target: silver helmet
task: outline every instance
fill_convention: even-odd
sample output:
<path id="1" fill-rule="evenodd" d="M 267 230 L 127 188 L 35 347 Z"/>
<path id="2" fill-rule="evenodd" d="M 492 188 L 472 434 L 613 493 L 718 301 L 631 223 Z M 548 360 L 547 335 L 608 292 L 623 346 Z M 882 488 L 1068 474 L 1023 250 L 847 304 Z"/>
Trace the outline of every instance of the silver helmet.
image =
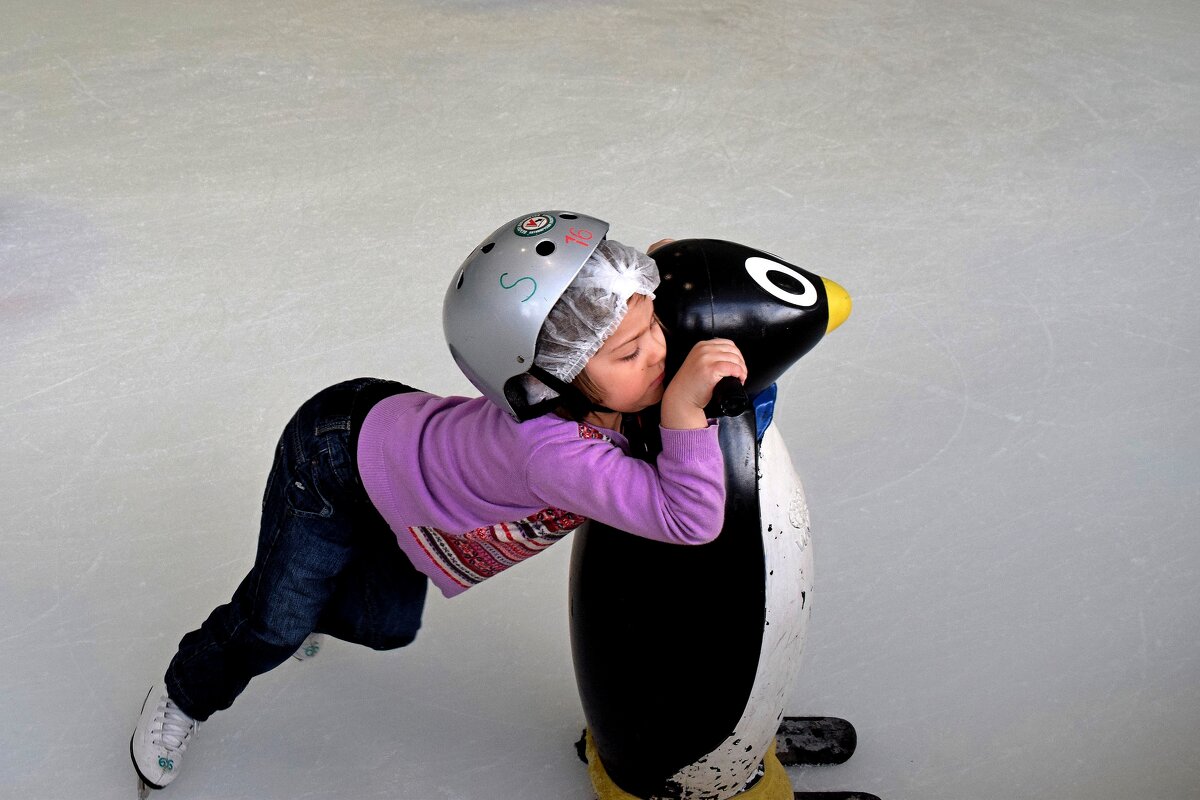
<path id="1" fill-rule="evenodd" d="M 532 369 L 544 381 L 546 376 L 533 366 L 539 334 L 552 308 L 608 233 L 609 224 L 597 218 L 566 211 L 545 211 L 519 216 L 496 230 L 476 247 L 452 277 L 443 305 L 443 330 L 452 355 L 461 370 L 483 395 L 520 421 L 548 412 L 554 402 L 544 400 L 545 387 L 529 376 Z M 532 385 L 543 390 L 540 396 L 530 391 Z"/>

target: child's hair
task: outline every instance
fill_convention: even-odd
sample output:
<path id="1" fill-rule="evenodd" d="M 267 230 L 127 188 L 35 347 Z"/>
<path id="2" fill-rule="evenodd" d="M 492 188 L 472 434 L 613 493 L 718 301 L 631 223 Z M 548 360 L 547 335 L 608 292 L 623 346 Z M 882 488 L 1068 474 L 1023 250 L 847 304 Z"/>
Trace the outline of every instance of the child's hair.
<path id="1" fill-rule="evenodd" d="M 557 407 L 556 412 L 559 416 L 578 422 L 583 422 L 593 406 L 597 406 L 602 403 L 601 390 L 584 371 L 571 381 L 571 386 L 578 390 L 586 402 L 580 403 L 577 398 L 562 398 L 563 402 Z"/>
<path id="2" fill-rule="evenodd" d="M 592 403 L 599 402 L 598 389 L 583 373 L 584 367 L 622 322 L 628 309 L 628 301 L 636 293 L 652 299 L 659 282 L 658 266 L 648 255 L 615 241 L 605 240 L 596 249 L 550 311 L 538 337 L 534 364 L 564 382 L 572 384 Z M 552 396 L 556 393 L 538 382 L 528 388 L 532 403 Z M 580 410 L 569 402 L 564 410 L 570 418 L 581 418 Z"/>

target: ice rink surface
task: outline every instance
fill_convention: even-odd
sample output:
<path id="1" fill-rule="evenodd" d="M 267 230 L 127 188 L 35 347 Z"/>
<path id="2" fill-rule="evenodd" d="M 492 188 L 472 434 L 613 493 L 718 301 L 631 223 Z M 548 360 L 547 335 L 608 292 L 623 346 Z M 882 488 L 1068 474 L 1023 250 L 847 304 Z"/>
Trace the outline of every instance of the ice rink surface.
<path id="1" fill-rule="evenodd" d="M 809 491 L 818 584 L 804 668 L 788 713 L 845 715 L 859 727 L 859 753 L 845 766 L 790 773 L 797 789 L 864 789 L 889 800 L 1045 798 L 1182 800 L 1200 796 L 1200 10 L 1195 0 L 1024 2 L 783 2 L 503 2 L 55 3 L 9 0 L 0 23 L 0 360 L 0 797 L 103 800 L 135 796 L 127 741 L 141 700 L 184 634 L 230 594 L 253 558 L 259 498 L 278 432 L 297 405 L 322 386 L 361 374 L 396 378 L 439 393 L 473 393 L 441 343 L 440 302 L 449 274 L 487 231 L 523 211 L 566 206 L 611 220 L 613 238 L 642 246 L 664 236 L 728 238 L 756 246 L 839 281 L 855 296 L 854 315 L 782 380 L 777 421 Z M 390 798 L 394 800 L 586 800 L 593 795 L 572 745 L 583 724 L 567 646 L 567 543 L 451 602 L 431 595 L 422 635 L 412 647 L 382 655 L 336 641 L 315 661 L 278 668 L 200 730 L 179 780 L 158 798 Z"/>

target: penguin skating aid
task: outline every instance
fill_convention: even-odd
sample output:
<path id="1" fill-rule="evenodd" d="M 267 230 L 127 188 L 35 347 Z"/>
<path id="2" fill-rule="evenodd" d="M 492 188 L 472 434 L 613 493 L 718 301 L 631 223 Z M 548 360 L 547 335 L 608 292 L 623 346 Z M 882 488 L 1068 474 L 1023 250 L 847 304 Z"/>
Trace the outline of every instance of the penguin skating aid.
<path id="1" fill-rule="evenodd" d="M 811 532 L 803 490 L 777 428 L 771 424 L 776 378 L 849 315 L 849 296 L 837 284 L 751 248 L 727 242 L 688 239 L 655 251 L 662 279 L 654 306 L 668 333 L 668 377 L 695 342 L 714 337 L 732 338 L 745 357 L 749 375 L 745 388 L 755 408 L 721 421 L 719 437 L 725 459 L 727 496 L 723 532 L 709 545 L 682 548 L 639 539 L 594 522 L 575 537 L 571 572 L 571 632 L 576 671 L 595 760 L 593 772 L 628 797 L 715 800 L 750 796 L 765 759 L 769 778 L 785 700 L 795 682 L 811 609 L 812 579 Z M 628 437 L 652 459 L 657 452 L 655 420 L 647 420 Z M 782 784 L 768 798 L 792 797 L 790 787 Z"/>

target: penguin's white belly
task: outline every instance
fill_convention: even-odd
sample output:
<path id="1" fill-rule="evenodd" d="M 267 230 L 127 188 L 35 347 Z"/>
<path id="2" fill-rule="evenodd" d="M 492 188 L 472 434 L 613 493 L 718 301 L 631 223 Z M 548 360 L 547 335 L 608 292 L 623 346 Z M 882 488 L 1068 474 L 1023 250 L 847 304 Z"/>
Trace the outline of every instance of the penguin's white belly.
<path id="1" fill-rule="evenodd" d="M 682 800 L 722 799 L 738 793 L 726 787 L 743 786 L 752 778 L 760 762 L 774 743 L 785 702 L 797 678 L 810 615 L 813 567 L 809 514 L 803 488 L 777 429 L 771 424 L 764 436 L 758 452 L 758 492 L 765 559 L 765 623 L 759 662 L 746 707 L 732 734 L 709 754 L 679 771 L 672 780 L 685 789 Z"/>

